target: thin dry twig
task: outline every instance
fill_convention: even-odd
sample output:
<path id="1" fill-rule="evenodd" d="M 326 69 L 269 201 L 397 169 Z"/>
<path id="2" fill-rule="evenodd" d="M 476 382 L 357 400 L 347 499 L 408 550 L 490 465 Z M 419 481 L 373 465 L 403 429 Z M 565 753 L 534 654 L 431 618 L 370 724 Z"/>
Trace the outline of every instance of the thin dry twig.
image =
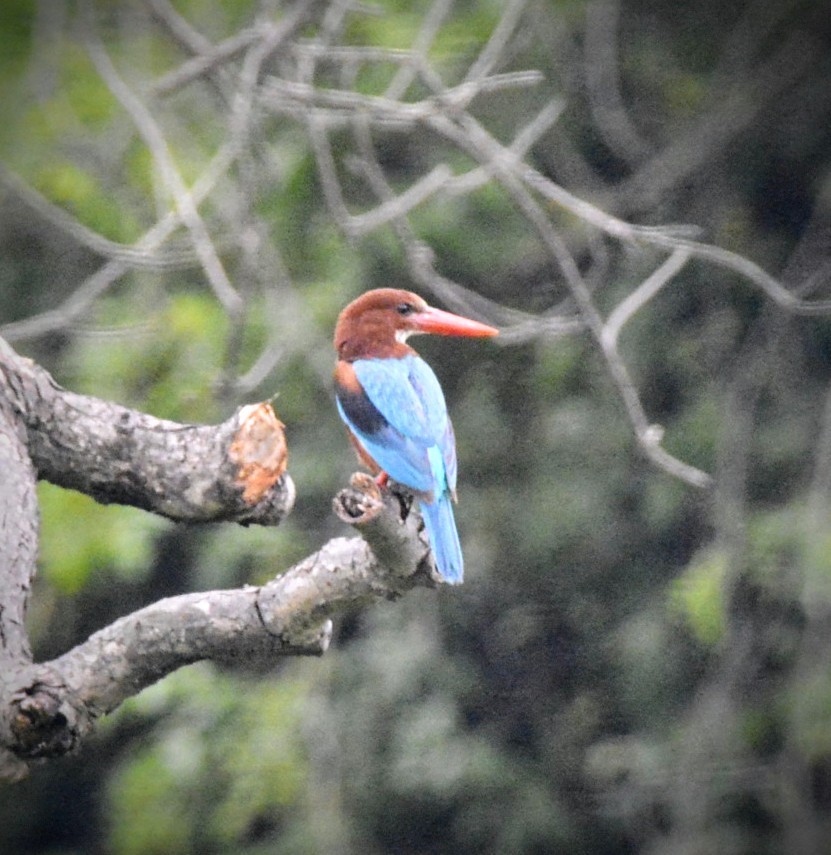
<path id="1" fill-rule="evenodd" d="M 708 474 L 672 456 L 661 445 L 663 429 L 651 423 L 647 416 L 627 367 L 615 348 L 603 347 L 603 319 L 596 307 L 590 291 L 564 241 L 554 228 L 546 214 L 517 175 L 515 159 L 477 122 L 467 114 L 453 120 L 441 114 L 430 118 L 430 125 L 455 143 L 484 166 L 507 191 L 519 209 L 533 226 L 547 249 L 560 268 L 582 318 L 601 349 L 610 375 L 618 390 L 641 448 L 650 460 L 669 473 L 694 486 L 709 487 L 712 480 Z"/>
<path id="2" fill-rule="evenodd" d="M 203 53 L 195 56 L 188 60 L 175 70 L 169 73 L 155 83 L 151 89 L 151 94 L 159 96 L 169 95 L 188 84 L 213 70 L 220 68 L 240 55 L 254 42 L 259 38 L 259 33 L 255 28 L 242 31 L 218 45 L 209 53 Z"/>
<path id="3" fill-rule="evenodd" d="M 59 306 L 21 320 L 0 326 L 0 334 L 11 342 L 35 337 L 66 328 L 87 312 L 94 302 L 129 270 L 129 266 L 121 259 L 115 259 L 108 262 L 88 278 Z M 207 197 L 233 162 L 233 149 L 227 145 L 221 148 L 193 186 L 192 193 L 195 205 Z M 182 225 L 178 214 L 172 210 L 163 217 L 134 244 L 137 253 L 153 253 Z"/>
<path id="4" fill-rule="evenodd" d="M 103 45 L 96 35 L 94 13 L 94 7 L 88 2 L 84 2 L 84 38 L 87 51 L 101 78 L 130 116 L 153 156 L 166 190 L 173 199 L 180 219 L 190 233 L 194 248 L 209 282 L 217 297 L 231 317 L 238 315 L 243 305 L 242 298 L 229 279 L 193 197 L 176 166 L 168 145 L 160 128 L 149 110 L 140 99 L 125 83 L 118 73 Z"/>
<path id="5" fill-rule="evenodd" d="M 79 245 L 84 246 L 102 256 L 123 262 L 129 267 L 152 270 L 171 270 L 194 266 L 199 261 L 192 248 L 186 246 L 170 248 L 163 252 L 120 243 L 109 239 L 85 225 L 63 208 L 52 202 L 28 184 L 12 170 L 0 162 L 0 182 L 46 221 L 74 239 Z"/>
<path id="6" fill-rule="evenodd" d="M 452 6 L 454 0 L 434 0 L 424 17 L 421 26 L 410 51 L 419 61 L 402 66 L 398 71 L 384 93 L 386 98 L 397 100 L 402 98 L 417 76 L 419 67 L 427 64 L 427 54 Z"/>
<path id="7" fill-rule="evenodd" d="M 642 160 L 650 153 L 651 149 L 634 125 L 625 107 L 619 84 L 619 65 L 617 53 L 617 32 L 620 15 L 620 0 L 593 0 L 586 5 L 585 74 L 588 102 L 595 125 L 603 140 L 616 155 L 631 164 L 635 164 Z"/>
<path id="8" fill-rule="evenodd" d="M 215 47 L 211 41 L 204 36 L 182 15 L 175 9 L 169 0 L 147 0 L 149 12 L 165 29 L 177 44 L 196 57 L 205 56 L 214 52 Z M 220 64 L 214 67 L 207 68 L 205 73 L 209 75 L 228 104 L 233 90 L 233 81 L 226 65 Z M 160 96 L 166 92 L 157 92 Z"/>
<path id="9" fill-rule="evenodd" d="M 516 159 L 518 163 L 524 160 L 529 151 L 545 133 L 547 133 L 560 117 L 566 105 L 562 99 L 554 99 L 544 106 L 533 120 L 522 128 L 507 149 Z M 466 194 L 484 185 L 490 180 L 490 176 L 485 167 L 479 166 L 461 175 L 456 176 L 444 186 L 443 192 L 451 195 Z"/>
<path id="10" fill-rule="evenodd" d="M 507 45 L 527 4 L 527 0 L 512 0 L 502 12 L 498 22 L 486 44 L 469 68 L 464 80 L 468 82 L 480 81 L 488 77 L 496 64 L 502 60 Z"/>
<path id="11" fill-rule="evenodd" d="M 619 334 L 625 323 L 662 289 L 685 265 L 690 256 L 690 251 L 678 247 L 646 280 L 617 305 L 609 315 L 601 331 L 601 343 L 605 350 L 616 351 Z"/>

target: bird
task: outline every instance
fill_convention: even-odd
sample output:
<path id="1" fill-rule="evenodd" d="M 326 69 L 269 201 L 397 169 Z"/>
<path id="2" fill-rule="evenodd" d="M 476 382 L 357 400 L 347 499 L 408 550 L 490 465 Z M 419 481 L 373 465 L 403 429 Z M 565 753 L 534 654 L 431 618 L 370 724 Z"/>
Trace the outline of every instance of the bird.
<path id="1" fill-rule="evenodd" d="M 360 459 L 376 477 L 379 486 L 385 486 L 389 477 L 410 490 L 418 502 L 439 577 L 449 585 L 463 582 L 463 558 L 452 505 L 456 498 L 457 466 L 455 436 L 440 383 L 432 369 L 406 342 L 411 335 L 422 333 L 450 336 L 491 337 L 498 334 L 497 328 L 432 307 L 414 292 L 393 288 L 368 290 L 342 310 L 335 325 L 334 344 L 337 356 L 334 378 L 336 405 Z"/>

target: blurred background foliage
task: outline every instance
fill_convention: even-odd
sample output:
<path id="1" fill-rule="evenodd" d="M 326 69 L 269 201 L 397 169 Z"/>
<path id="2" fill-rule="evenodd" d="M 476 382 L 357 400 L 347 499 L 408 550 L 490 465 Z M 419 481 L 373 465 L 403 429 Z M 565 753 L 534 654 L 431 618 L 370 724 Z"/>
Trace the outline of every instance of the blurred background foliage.
<path id="1" fill-rule="evenodd" d="M 715 490 L 701 493 L 646 464 L 597 351 L 585 335 L 502 344 L 437 340 L 418 343 L 442 380 L 456 427 L 461 471 L 458 518 L 468 565 L 466 584 L 342 616 L 333 647 L 322 660 L 278 662 L 269 673 L 239 673 L 205 663 L 180 670 L 110 715 L 80 754 L 39 767 L 26 781 L 0 789 L 0 851 L 11 853 L 610 853 L 820 853 L 831 837 L 831 606 L 829 320 L 790 316 L 737 276 L 696 260 L 625 328 L 621 345 L 651 419 L 664 427 L 669 451 L 716 476 Z M 313 152 L 299 126 L 268 115 L 259 118 L 251 156 L 234 176 L 242 193 L 221 180 L 200 208 L 247 309 L 234 323 L 211 292 L 182 232 L 169 242 L 169 264 L 133 266 L 82 314 L 44 334 L 9 337 L 67 387 L 182 421 L 220 421 L 241 403 L 271 397 L 287 429 L 297 509 L 280 530 L 175 526 L 134 509 L 100 506 L 77 494 L 41 485 L 42 547 L 30 626 L 39 658 L 54 656 L 120 615 L 171 593 L 262 582 L 344 530 L 330 513 L 330 498 L 356 467 L 329 390 L 331 330 L 340 307 L 366 288 L 412 283 L 391 226 L 349 241 L 326 211 Z M 549 1 L 528 3 L 501 65 L 543 71 L 542 87 L 483 98 L 476 115 L 506 141 L 547 100 L 561 94 L 565 112 L 528 156 L 538 169 L 574 192 L 640 224 L 683 222 L 703 226 L 705 239 L 750 258 L 806 297 L 828 296 L 831 207 L 831 60 L 827 14 L 812 0 L 689 3 Z M 75 3 L 7 0 L 0 5 L 0 161 L 82 226 L 120 244 L 132 244 L 171 207 L 146 145 L 97 72 L 79 36 Z M 501 190 L 491 184 L 465 197 L 436 197 L 411 216 L 418 235 L 435 249 L 440 271 L 484 296 L 533 313 L 562 305 L 566 292 L 549 257 Z M 52 223 L 6 181 L 0 197 L 0 323 L 10 325 L 63 304 L 102 264 L 101 252 Z M 189 185 L 206 170 L 224 135 L 229 108 L 214 81 L 201 81 L 152 101 L 177 167 Z M 141 3 L 100 4 L 96 12 L 103 42 L 124 79 L 141 92 L 188 57 Z M 648 248 L 603 244 L 572 216 L 552 211 L 556 224 L 581 248 L 580 265 L 598 267 L 595 298 L 605 314 L 653 270 L 661 255 Z M 459 0 L 438 32 L 429 56 L 447 80 L 459 80 L 497 26 L 505 4 Z M 342 43 L 407 49 L 417 37 L 429 4 L 379 0 L 346 18 Z M 472 164 L 427 131 L 390 132 L 377 141 L 379 160 L 397 190 L 441 160 L 460 170 Z M 212 42 L 227 39 L 263 15 L 280 19 L 282 4 L 215 0 L 175 0 L 174 9 Z M 590 81 L 603 33 L 616 45 L 618 84 L 633 133 L 615 148 Z M 385 64 L 363 65 L 354 89 L 381 95 L 395 71 Z M 348 154 L 349 135 L 331 134 L 335 155 Z M 263 372 L 255 369 L 268 346 L 276 356 Z M 772 96 L 757 84 L 776 78 Z"/>

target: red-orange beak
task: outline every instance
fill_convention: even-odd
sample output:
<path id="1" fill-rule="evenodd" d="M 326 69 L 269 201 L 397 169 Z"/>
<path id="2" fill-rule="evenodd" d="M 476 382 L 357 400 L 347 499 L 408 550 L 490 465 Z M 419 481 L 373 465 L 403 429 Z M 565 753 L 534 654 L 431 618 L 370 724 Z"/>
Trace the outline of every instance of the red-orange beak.
<path id="1" fill-rule="evenodd" d="M 410 317 L 410 321 L 415 332 L 426 333 L 449 336 L 478 337 L 492 337 L 499 334 L 498 329 L 470 319 L 428 306 Z"/>

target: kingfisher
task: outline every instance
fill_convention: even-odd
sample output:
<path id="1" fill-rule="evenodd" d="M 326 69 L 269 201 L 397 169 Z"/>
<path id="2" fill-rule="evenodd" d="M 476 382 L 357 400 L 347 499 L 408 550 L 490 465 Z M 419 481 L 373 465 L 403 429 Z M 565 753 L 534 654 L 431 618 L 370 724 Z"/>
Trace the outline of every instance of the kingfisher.
<path id="1" fill-rule="evenodd" d="M 334 376 L 337 407 L 362 462 L 376 475 L 379 485 L 384 486 L 389 477 L 408 488 L 418 500 L 438 574 L 447 584 L 461 584 L 463 577 L 463 558 L 451 504 L 456 500 L 457 465 L 454 433 L 439 381 L 431 368 L 406 341 L 412 334 L 427 333 L 450 336 L 489 337 L 499 334 L 494 327 L 429 306 L 420 296 L 405 290 L 384 288 L 368 291 L 347 306 L 338 317 L 334 338 L 337 360 Z"/>

